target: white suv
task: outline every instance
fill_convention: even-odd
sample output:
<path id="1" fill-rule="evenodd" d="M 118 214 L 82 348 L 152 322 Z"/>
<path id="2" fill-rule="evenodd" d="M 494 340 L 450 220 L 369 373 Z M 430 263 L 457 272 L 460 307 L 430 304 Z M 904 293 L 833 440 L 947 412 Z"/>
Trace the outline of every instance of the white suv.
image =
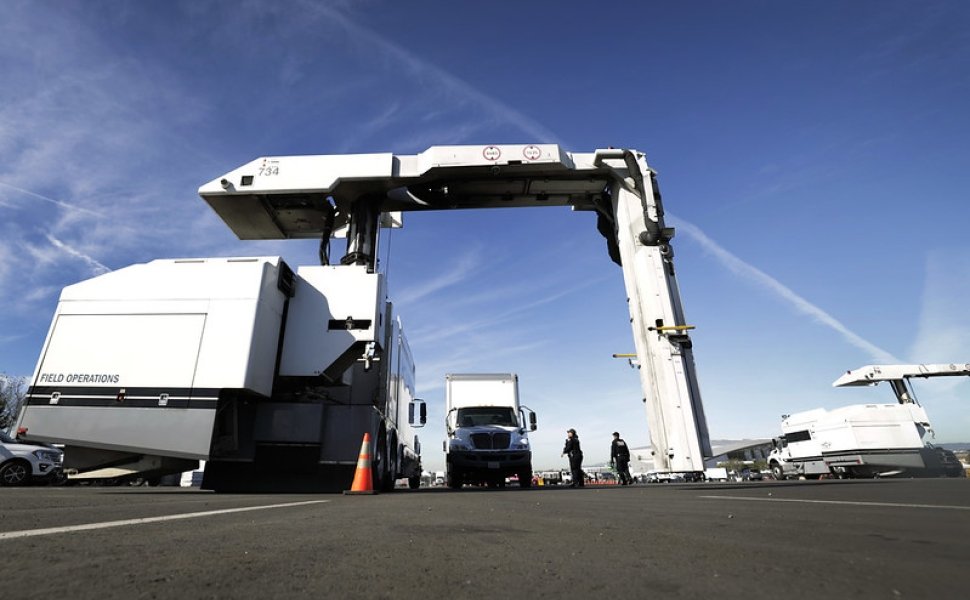
<path id="1" fill-rule="evenodd" d="M 12 486 L 25 485 L 32 482 L 52 481 L 62 477 L 63 451 L 53 447 L 32 443 L 21 442 L 0 431 L 0 486 Z"/>

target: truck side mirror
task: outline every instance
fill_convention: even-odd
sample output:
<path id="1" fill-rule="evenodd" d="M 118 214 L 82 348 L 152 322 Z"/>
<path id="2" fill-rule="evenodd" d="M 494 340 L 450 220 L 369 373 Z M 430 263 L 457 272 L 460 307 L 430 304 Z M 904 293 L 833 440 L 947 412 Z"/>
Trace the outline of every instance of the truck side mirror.
<path id="1" fill-rule="evenodd" d="M 409 403 L 409 424 L 416 427 L 420 427 L 425 425 L 427 421 L 427 408 L 425 402 L 421 399 L 416 399 Z"/>
<path id="2" fill-rule="evenodd" d="M 454 431 L 457 424 L 453 425 L 453 421 L 457 421 L 457 409 L 453 408 L 448 413 L 445 419 L 446 431 L 449 435 Z"/>
<path id="3" fill-rule="evenodd" d="M 537 418 L 535 413 L 534 412 L 530 412 L 529 416 L 530 428 L 531 431 L 535 431 L 537 428 Z"/>

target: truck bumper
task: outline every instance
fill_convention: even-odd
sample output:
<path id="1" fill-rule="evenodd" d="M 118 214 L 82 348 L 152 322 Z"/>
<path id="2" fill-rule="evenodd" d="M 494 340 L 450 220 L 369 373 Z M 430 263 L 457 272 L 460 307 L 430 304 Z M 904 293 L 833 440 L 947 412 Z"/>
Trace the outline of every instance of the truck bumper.
<path id="1" fill-rule="evenodd" d="M 506 476 L 518 473 L 527 469 L 531 470 L 531 451 L 453 451 L 448 453 L 447 460 L 450 465 L 467 476 Z"/>

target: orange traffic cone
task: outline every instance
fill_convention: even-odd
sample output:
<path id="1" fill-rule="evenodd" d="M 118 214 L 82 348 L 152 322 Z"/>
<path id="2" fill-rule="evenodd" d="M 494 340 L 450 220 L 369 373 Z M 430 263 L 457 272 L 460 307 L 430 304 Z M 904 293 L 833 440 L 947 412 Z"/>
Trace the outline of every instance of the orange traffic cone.
<path id="1" fill-rule="evenodd" d="M 373 490 L 370 449 L 370 433 L 365 433 L 360 451 L 355 474 L 351 489 L 343 492 L 347 495 L 376 494 L 377 492 Z"/>

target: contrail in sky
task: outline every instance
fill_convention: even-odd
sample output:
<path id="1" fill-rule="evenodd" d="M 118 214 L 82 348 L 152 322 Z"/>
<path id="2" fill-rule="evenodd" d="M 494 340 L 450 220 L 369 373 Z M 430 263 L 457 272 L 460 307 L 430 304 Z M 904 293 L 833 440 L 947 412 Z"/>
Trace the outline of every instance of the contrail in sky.
<path id="1" fill-rule="evenodd" d="M 426 281 L 420 285 L 406 288 L 397 295 L 397 302 L 402 305 L 418 301 L 443 289 L 467 279 L 481 262 L 480 252 L 476 248 L 459 258 L 450 270 L 439 275 L 430 281 Z"/>
<path id="2" fill-rule="evenodd" d="M 445 88 L 477 104 L 496 116 L 520 129 L 525 133 L 533 137 L 536 142 L 563 144 L 555 134 L 526 115 L 495 98 L 479 90 L 465 81 L 415 55 L 379 34 L 352 21 L 338 11 L 317 5 L 311 5 L 337 23 L 356 39 L 366 41 L 371 48 L 378 48 L 392 58 L 402 63 L 413 72 L 428 76 L 436 80 Z"/>
<path id="3" fill-rule="evenodd" d="M 6 183 L 0 182 L 0 187 L 4 187 L 15 191 L 56 205 L 69 210 L 87 213 L 94 216 L 104 216 L 95 211 L 58 200 L 15 186 Z"/>
<path id="4" fill-rule="evenodd" d="M 80 259 L 89 265 L 94 273 L 99 275 L 110 272 L 112 270 L 93 258 L 65 244 L 56 238 L 48 234 L 46 238 L 52 245 L 72 256 Z"/>
<path id="5" fill-rule="evenodd" d="M 838 333 L 850 344 L 868 353 L 874 361 L 881 363 L 897 363 L 902 362 L 890 353 L 869 342 L 851 330 L 831 315 L 761 270 L 747 263 L 715 242 L 696 226 L 667 212 L 666 214 L 680 231 L 685 233 L 696 241 L 723 265 L 733 272 L 751 281 L 792 305 L 799 312 L 810 316 Z"/>

